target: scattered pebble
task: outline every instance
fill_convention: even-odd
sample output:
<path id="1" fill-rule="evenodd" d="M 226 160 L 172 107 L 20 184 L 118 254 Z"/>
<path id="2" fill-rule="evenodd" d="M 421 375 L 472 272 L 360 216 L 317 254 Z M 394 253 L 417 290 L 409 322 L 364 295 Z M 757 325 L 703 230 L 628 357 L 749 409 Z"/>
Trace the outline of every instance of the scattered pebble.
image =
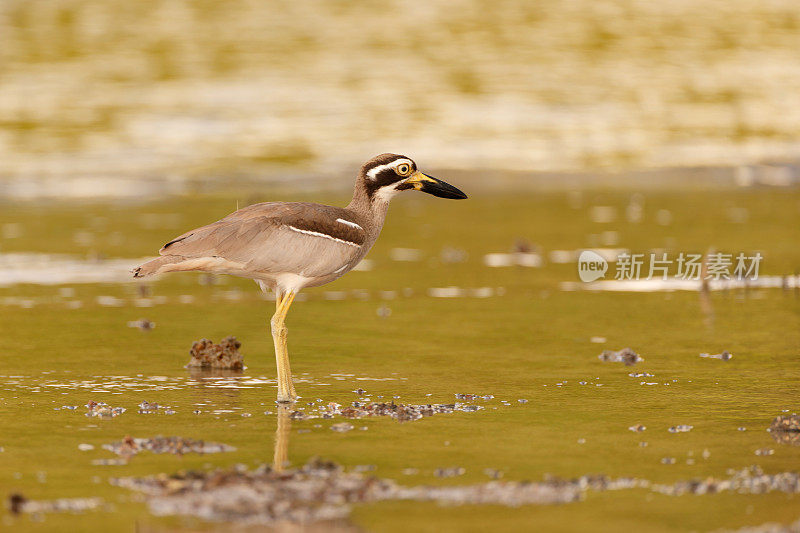
<path id="1" fill-rule="evenodd" d="M 713 494 L 728 491 L 739 494 L 764 494 L 776 491 L 792 494 L 800 494 L 800 473 L 794 472 L 785 472 L 769 475 L 765 474 L 759 466 L 752 466 L 739 470 L 730 471 L 730 478 L 724 479 L 707 478 L 682 481 L 669 485 L 652 485 L 652 491 L 673 496 L 679 496 L 685 494 Z"/>
<path id="2" fill-rule="evenodd" d="M 755 450 L 755 455 L 760 456 L 770 456 L 774 454 L 774 449 L 768 448 L 763 448 Z"/>
<path id="3" fill-rule="evenodd" d="M 694 426 L 688 425 L 677 425 L 679 426 L 674 426 L 669 428 L 668 431 L 671 433 L 688 432 L 692 430 Z"/>
<path id="4" fill-rule="evenodd" d="M 641 424 L 637 424 L 630 426 L 628 429 L 633 432 L 642 432 L 646 430 L 646 426 L 645 426 Z"/>
<path id="5" fill-rule="evenodd" d="M 645 360 L 630 348 L 626 347 L 619 351 L 605 350 L 598 357 L 601 361 L 608 362 L 622 362 L 628 367 Z"/>
<path id="6" fill-rule="evenodd" d="M 483 406 L 462 403 L 446 404 L 429 404 L 417 405 L 380 402 L 354 401 L 349 408 L 334 402 L 330 402 L 325 406 L 319 406 L 316 411 L 308 413 L 296 411 L 291 414 L 290 418 L 304 419 L 315 418 L 325 418 L 329 419 L 338 416 L 350 419 L 357 419 L 376 416 L 386 416 L 402 422 L 413 421 L 436 414 L 448 414 L 456 411 L 473 412 L 483 409 Z"/>
<path id="7" fill-rule="evenodd" d="M 354 429 L 354 425 L 344 422 L 342 423 L 333 424 L 330 428 L 332 430 L 338 432 L 347 432 L 353 429 Z"/>
<path id="8" fill-rule="evenodd" d="M 664 464 L 671 465 L 676 463 L 676 459 L 673 457 L 665 457 L 661 459 L 661 463 Z"/>
<path id="9" fill-rule="evenodd" d="M 78 445 L 78 449 L 81 451 L 90 451 L 95 449 L 94 445 L 83 443 L 82 443 Z"/>
<path id="10" fill-rule="evenodd" d="M 204 454 L 236 451 L 234 447 L 224 444 L 187 439 L 180 437 L 165 437 L 159 436 L 152 438 L 133 438 L 127 435 L 123 440 L 103 445 L 103 448 L 127 459 L 143 451 L 147 451 L 158 454 L 167 453 L 178 455 L 193 453 Z"/>

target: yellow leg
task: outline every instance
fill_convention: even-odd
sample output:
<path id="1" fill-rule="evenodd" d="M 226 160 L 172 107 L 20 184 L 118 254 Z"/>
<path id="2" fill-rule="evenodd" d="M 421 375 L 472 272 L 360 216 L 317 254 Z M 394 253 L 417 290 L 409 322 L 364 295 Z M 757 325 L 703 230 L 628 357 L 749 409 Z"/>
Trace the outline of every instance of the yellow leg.
<path id="1" fill-rule="evenodd" d="M 285 325 L 285 320 L 286 316 L 295 296 L 294 292 L 289 291 L 285 293 L 279 293 L 276 298 L 276 311 L 271 320 L 271 328 L 275 349 L 277 369 L 278 393 L 278 402 L 286 403 L 295 401 L 297 397 L 292 380 L 288 354 L 287 339 L 288 330 Z"/>

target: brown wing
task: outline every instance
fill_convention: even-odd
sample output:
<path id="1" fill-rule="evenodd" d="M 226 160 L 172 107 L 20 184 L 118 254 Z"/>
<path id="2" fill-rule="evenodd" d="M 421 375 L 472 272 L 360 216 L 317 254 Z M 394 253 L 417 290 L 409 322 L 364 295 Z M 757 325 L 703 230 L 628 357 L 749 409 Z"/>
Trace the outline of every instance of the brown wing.
<path id="1" fill-rule="evenodd" d="M 349 262 L 359 253 L 366 236 L 359 221 L 354 220 L 354 214 L 339 208 L 317 204 L 276 202 L 251 205 L 237 211 L 219 221 L 188 232 L 169 242 L 159 251 L 163 255 L 178 255 L 186 258 L 219 257 L 245 264 L 249 270 L 271 272 L 289 272 L 312 276 L 323 276 L 333 273 Z M 351 222 L 347 225 L 339 220 Z"/>

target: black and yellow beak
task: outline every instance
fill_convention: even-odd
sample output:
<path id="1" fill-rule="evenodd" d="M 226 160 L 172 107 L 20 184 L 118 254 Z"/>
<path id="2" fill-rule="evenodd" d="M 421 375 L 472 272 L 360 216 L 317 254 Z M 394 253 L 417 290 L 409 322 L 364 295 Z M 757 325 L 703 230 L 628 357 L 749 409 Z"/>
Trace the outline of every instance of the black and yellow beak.
<path id="1" fill-rule="evenodd" d="M 457 188 L 443 181 L 417 171 L 404 181 L 404 188 L 412 188 L 438 197 L 452 199 L 466 199 L 467 195 Z"/>

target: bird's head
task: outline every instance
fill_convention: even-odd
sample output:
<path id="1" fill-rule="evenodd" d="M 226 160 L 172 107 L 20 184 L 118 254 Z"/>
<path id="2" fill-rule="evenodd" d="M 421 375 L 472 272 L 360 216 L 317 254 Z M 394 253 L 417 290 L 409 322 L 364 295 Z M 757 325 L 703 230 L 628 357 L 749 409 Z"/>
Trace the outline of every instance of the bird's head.
<path id="1" fill-rule="evenodd" d="M 361 169 L 359 179 L 371 200 L 375 199 L 387 201 L 399 192 L 412 189 L 424 192 L 441 198 L 458 199 L 464 199 L 468 196 L 457 188 L 443 181 L 423 173 L 418 170 L 414 161 L 404 155 L 385 153 L 372 158 L 363 165 Z"/>

